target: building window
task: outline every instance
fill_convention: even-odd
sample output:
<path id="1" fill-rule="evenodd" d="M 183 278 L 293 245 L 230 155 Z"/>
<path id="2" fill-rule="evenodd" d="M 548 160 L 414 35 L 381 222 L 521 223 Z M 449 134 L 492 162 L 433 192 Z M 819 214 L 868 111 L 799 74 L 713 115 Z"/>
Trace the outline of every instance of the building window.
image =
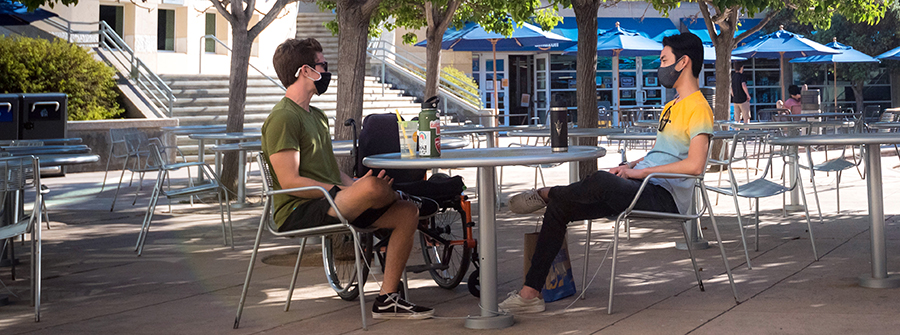
<path id="1" fill-rule="evenodd" d="M 158 50 L 174 51 L 175 37 L 175 10 L 158 9 Z"/>
<path id="2" fill-rule="evenodd" d="M 205 16 L 206 21 L 205 24 L 205 35 L 216 35 L 216 13 L 207 13 Z M 216 50 L 215 41 L 211 38 L 207 38 L 205 41 L 205 51 L 209 53 L 214 53 Z"/>
<path id="3" fill-rule="evenodd" d="M 123 37 L 123 31 L 124 33 L 123 24 L 123 11 L 124 7 L 120 6 L 113 6 L 99 5 L 99 17 L 100 21 L 104 21 L 110 28 L 112 28 L 119 37 Z"/>

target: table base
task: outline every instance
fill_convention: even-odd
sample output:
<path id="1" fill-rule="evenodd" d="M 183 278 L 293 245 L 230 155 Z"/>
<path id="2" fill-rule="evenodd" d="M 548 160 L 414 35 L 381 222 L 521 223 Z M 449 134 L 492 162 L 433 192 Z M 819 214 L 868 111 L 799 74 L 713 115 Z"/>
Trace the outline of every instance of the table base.
<path id="1" fill-rule="evenodd" d="M 496 315 L 494 316 L 470 316 L 465 321 L 465 327 L 469 329 L 500 329 L 512 326 L 515 322 L 513 315 Z"/>
<path id="2" fill-rule="evenodd" d="M 230 204 L 232 205 L 229 206 L 234 209 L 238 209 L 250 207 L 250 204 L 248 203 L 238 202 Z"/>
<path id="3" fill-rule="evenodd" d="M 859 276 L 859 284 L 861 287 L 882 289 L 891 288 L 896 288 L 900 287 L 900 275 L 895 274 L 893 275 L 889 275 L 885 278 L 873 278 L 871 274 L 865 274 Z"/>
<path id="4" fill-rule="evenodd" d="M 787 212 L 800 212 L 805 211 L 805 207 L 801 205 L 791 205 L 789 204 L 784 206 L 784 210 Z"/>
<path id="5" fill-rule="evenodd" d="M 707 249 L 711 246 L 709 246 L 709 242 L 704 239 L 700 239 L 696 241 L 692 241 L 691 245 L 690 245 L 692 250 L 702 250 Z M 687 246 L 685 242 L 676 242 L 675 248 L 679 250 L 688 250 Z"/>

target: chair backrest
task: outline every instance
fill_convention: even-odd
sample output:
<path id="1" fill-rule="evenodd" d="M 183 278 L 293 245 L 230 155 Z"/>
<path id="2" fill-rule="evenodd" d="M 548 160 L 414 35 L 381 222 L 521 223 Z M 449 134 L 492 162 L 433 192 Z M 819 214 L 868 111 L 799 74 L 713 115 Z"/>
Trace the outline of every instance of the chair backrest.
<path id="1" fill-rule="evenodd" d="M 4 212 L 11 209 L 5 207 L 8 197 L 13 197 L 29 189 L 33 189 L 35 194 L 35 200 L 31 219 L 27 221 L 25 231 L 29 232 L 32 230 L 35 219 L 35 214 L 40 212 L 41 197 L 40 186 L 41 188 L 40 174 L 34 172 L 39 171 L 39 166 L 38 159 L 31 156 L 14 156 L 0 158 L 0 211 Z M 11 225 L 16 224 L 14 221 L 8 224 Z M 3 238 L 10 237 L 5 235 Z"/>
<path id="2" fill-rule="evenodd" d="M 259 152 L 256 157 L 260 172 L 263 185 L 262 190 L 264 197 L 263 217 L 260 219 L 265 221 L 267 229 L 273 234 L 277 234 L 277 229 L 274 224 L 274 196 L 264 196 L 269 192 L 274 190 L 274 183 L 268 162 L 264 152 Z"/>
<path id="3" fill-rule="evenodd" d="M 363 165 L 362 161 L 365 157 L 378 154 L 400 152 L 399 131 L 396 114 L 385 113 L 383 114 L 372 114 L 365 117 L 361 129 L 358 140 L 359 146 L 357 152 L 357 175 L 362 176 L 370 170 L 373 170 L 373 174 L 379 173 L 381 169 L 371 169 Z M 426 170 L 422 169 L 388 169 L 386 174 L 394 179 L 395 182 L 408 182 L 425 180 Z"/>
<path id="4" fill-rule="evenodd" d="M 816 89 L 811 89 L 813 90 L 801 91 L 801 110 L 806 111 L 820 111 L 821 100 L 821 96 L 820 91 Z"/>

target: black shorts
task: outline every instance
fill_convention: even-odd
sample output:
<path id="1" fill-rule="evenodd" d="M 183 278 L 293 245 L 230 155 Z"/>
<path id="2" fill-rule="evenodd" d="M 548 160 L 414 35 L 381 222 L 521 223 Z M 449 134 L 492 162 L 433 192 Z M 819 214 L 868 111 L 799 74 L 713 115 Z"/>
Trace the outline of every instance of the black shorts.
<path id="1" fill-rule="evenodd" d="M 323 197 L 308 201 L 295 208 L 278 230 L 280 232 L 301 229 L 340 223 L 338 218 L 328 215 L 328 211 L 331 207 L 327 199 Z M 391 206 L 377 209 L 368 209 L 362 213 L 354 220 L 349 223 L 357 228 L 368 228 L 384 214 Z M 341 189 L 334 185 L 329 191 L 329 193 L 333 199 Z"/>

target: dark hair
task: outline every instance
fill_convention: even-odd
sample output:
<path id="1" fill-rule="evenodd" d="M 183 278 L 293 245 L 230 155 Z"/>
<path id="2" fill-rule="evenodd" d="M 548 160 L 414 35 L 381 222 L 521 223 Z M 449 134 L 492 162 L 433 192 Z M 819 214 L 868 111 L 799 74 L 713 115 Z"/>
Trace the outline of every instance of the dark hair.
<path id="1" fill-rule="evenodd" d="M 698 78 L 703 66 L 703 49 L 702 42 L 699 37 L 689 32 L 684 32 L 677 35 L 668 36 L 663 39 L 662 43 L 664 47 L 666 46 L 670 47 L 677 61 L 683 56 L 687 56 L 691 59 L 692 65 L 692 73 L 695 78 Z"/>
<path id="2" fill-rule="evenodd" d="M 792 95 L 790 96 L 801 94 L 801 88 L 796 85 L 790 85 L 788 88 L 789 95 Z"/>
<path id="3" fill-rule="evenodd" d="M 737 71 L 741 70 L 744 66 L 744 63 L 741 61 L 734 61 L 733 64 L 733 70 Z"/>
<path id="4" fill-rule="evenodd" d="M 316 61 L 317 53 L 323 52 L 321 45 L 315 38 L 308 38 L 306 39 L 288 39 L 278 46 L 273 57 L 273 64 L 277 75 L 282 84 L 287 87 L 293 84 L 297 79 L 295 75 L 298 69 L 304 65 L 308 65 L 313 68 Z"/>

